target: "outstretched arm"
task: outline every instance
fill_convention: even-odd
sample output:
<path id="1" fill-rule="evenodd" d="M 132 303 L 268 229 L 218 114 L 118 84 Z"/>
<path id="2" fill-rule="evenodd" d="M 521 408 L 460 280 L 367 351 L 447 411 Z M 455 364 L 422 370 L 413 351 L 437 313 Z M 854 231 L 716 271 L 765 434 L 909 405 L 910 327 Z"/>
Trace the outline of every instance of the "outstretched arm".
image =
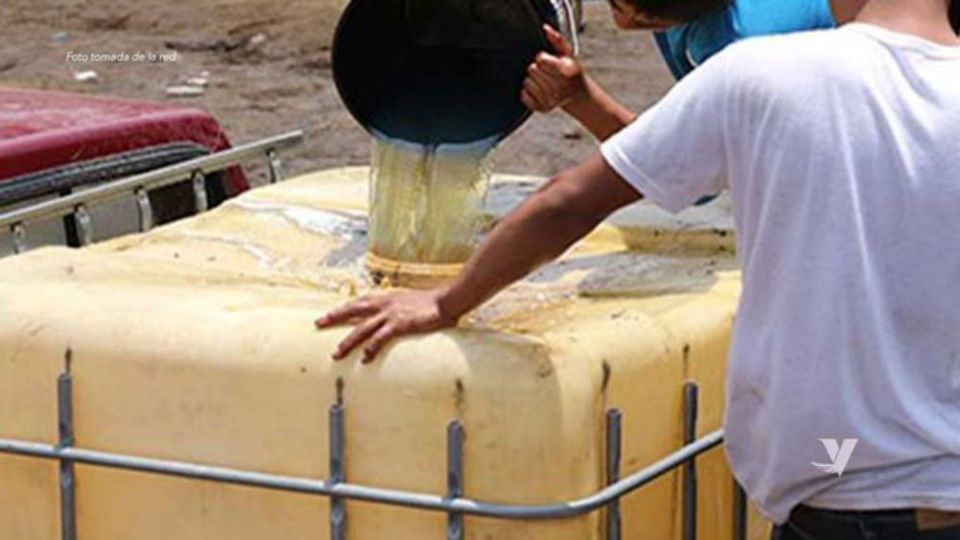
<path id="1" fill-rule="evenodd" d="M 521 96 L 523 103 L 532 110 L 539 112 L 548 112 L 560 107 L 577 120 L 599 140 L 604 141 L 633 121 L 637 116 L 607 93 L 585 73 L 571 46 L 563 36 L 548 25 L 544 25 L 544 31 L 556 54 L 540 53 L 528 69 L 528 74 Z"/>
<path id="2" fill-rule="evenodd" d="M 391 340 L 402 335 L 428 332 L 455 325 L 460 318 L 506 287 L 522 278 L 541 265 L 560 256 L 572 245 L 591 231 L 612 212 L 639 199 L 641 195 L 617 175 L 597 152 L 584 163 L 552 179 L 497 225 L 460 274 L 450 285 L 435 290 L 408 292 L 360 299 L 331 312 L 316 321 L 318 329 L 349 322 L 357 323 L 354 331 L 342 341 L 334 355 L 334 359 L 341 359 L 365 341 L 364 361 L 369 362 Z"/>

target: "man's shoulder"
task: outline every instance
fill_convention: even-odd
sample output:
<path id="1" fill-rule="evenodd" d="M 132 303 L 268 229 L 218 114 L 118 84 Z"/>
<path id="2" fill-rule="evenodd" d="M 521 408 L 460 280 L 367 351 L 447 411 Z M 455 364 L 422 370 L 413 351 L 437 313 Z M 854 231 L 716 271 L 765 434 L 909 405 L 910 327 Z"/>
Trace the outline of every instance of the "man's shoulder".
<path id="1" fill-rule="evenodd" d="M 780 34 L 756 36 L 741 40 L 729 47 L 728 51 L 734 54 L 763 56 L 765 52 L 776 57 L 784 53 L 815 56 L 848 39 L 840 29 L 814 29 L 810 30 Z"/>
<path id="2" fill-rule="evenodd" d="M 753 106 L 762 108 L 772 104 L 789 107 L 794 104 L 807 102 L 811 95 L 841 84 L 862 84 L 863 57 L 858 55 L 848 37 L 833 29 L 754 38 L 733 44 L 701 67 L 714 86 L 723 88 L 726 96 L 732 99 L 743 98 Z"/>
<path id="3" fill-rule="evenodd" d="M 730 46 L 718 56 L 726 65 L 726 69 L 738 75 L 755 77 L 765 75 L 779 77 L 801 74 L 815 73 L 845 68 L 850 61 L 850 36 L 836 29 L 828 29 L 758 37 L 742 40 Z"/>

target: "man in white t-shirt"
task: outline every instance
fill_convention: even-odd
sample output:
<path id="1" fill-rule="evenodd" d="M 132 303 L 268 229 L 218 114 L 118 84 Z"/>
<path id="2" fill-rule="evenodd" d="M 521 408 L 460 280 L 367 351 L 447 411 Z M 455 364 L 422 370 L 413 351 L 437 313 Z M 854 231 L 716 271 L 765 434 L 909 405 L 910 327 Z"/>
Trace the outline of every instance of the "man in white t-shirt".
<path id="1" fill-rule="evenodd" d="M 948 23 L 949 0 L 871 0 L 854 23 L 838 29 L 750 40 L 730 47 L 687 77 L 659 104 L 603 145 L 602 150 L 583 164 L 556 177 L 498 225 L 455 282 L 441 289 L 362 299 L 320 318 L 319 327 L 360 320 L 334 356 L 342 358 L 365 341 L 364 360 L 368 361 L 393 337 L 455 325 L 458 318 L 547 260 L 558 256 L 615 210 L 644 196 L 670 211 L 679 211 L 705 196 L 728 188 L 732 193 L 744 284 L 730 355 L 725 425 L 727 454 L 734 473 L 763 512 L 779 525 L 774 536 L 781 539 L 960 539 L 960 248 L 960 41 Z"/>

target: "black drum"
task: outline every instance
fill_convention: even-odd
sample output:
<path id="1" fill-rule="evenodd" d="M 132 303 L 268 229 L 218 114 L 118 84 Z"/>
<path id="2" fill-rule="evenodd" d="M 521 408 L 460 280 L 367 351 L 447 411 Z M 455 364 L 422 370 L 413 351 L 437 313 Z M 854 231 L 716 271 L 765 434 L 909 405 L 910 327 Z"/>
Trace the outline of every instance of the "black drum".
<path id="1" fill-rule="evenodd" d="M 485 141 L 498 142 L 519 127 L 531 114 L 519 100 L 527 68 L 538 52 L 550 49 L 541 26 L 546 23 L 569 35 L 574 32 L 570 0 L 352 0 L 343 14 L 337 28 L 333 50 L 333 70 L 337 89 L 348 110 L 369 131 L 379 137 L 426 145 L 470 143 Z"/>

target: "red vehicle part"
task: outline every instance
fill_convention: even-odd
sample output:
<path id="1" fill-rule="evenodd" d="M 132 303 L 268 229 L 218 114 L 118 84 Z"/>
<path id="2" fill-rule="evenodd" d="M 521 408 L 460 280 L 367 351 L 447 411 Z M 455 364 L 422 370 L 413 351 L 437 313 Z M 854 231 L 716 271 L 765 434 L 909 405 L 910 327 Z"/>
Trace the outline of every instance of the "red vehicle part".
<path id="1" fill-rule="evenodd" d="M 6 89 L 0 89 L 0 183 L 15 177 L 81 161 L 85 161 L 145 148 L 176 143 L 193 143 L 213 152 L 230 148 L 230 142 L 215 119 L 201 110 L 148 102 L 133 101 L 62 93 Z M 249 188 L 242 171 L 236 168 L 231 170 L 228 178 L 231 195 Z"/>
<path id="2" fill-rule="evenodd" d="M 215 119 L 201 110 L 172 105 L 61 93 L 10 89 L 0 89 L 0 207 L 45 197 L 68 194 L 77 188 L 144 172 L 229 148 L 230 142 Z M 191 186 L 182 184 L 159 189 L 149 193 L 158 223 L 164 223 L 192 214 L 194 207 Z M 235 167 L 206 178 L 208 198 L 212 206 L 250 187 L 242 170 Z M 75 244 L 72 224 L 66 219 L 68 244 Z"/>

